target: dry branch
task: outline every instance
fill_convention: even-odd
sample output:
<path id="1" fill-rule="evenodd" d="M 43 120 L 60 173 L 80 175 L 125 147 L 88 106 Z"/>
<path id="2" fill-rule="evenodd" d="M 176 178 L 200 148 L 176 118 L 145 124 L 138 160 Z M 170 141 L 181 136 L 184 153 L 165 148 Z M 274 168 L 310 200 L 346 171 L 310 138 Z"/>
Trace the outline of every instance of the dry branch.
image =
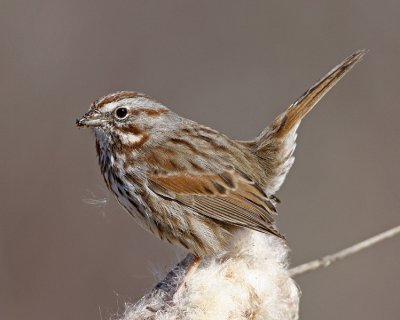
<path id="1" fill-rule="evenodd" d="M 289 270 L 291 276 L 293 277 L 318 269 L 327 267 L 334 262 L 341 260 L 349 256 L 357 253 L 378 243 L 384 240 L 391 238 L 400 233 L 400 226 L 398 226 L 393 228 L 365 240 L 340 251 L 334 254 L 328 255 L 322 258 L 314 260 L 304 264 L 300 265 Z"/>

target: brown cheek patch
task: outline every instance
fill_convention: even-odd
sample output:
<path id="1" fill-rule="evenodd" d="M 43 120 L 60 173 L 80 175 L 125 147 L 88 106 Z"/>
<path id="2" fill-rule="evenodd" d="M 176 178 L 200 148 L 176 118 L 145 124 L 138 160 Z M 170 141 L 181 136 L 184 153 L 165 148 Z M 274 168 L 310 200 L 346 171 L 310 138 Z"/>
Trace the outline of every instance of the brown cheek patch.
<path id="1" fill-rule="evenodd" d="M 138 142 L 132 143 L 127 147 L 131 150 L 135 150 L 140 148 L 144 145 L 143 144 L 147 142 L 149 138 L 149 135 L 147 134 L 142 134 L 140 140 Z"/>
<path id="2" fill-rule="evenodd" d="M 113 138 L 117 141 L 115 142 L 117 143 L 113 144 L 112 152 L 115 154 L 117 153 L 128 154 L 133 151 L 135 151 L 143 146 L 143 144 L 147 142 L 149 139 L 149 135 L 147 134 L 141 134 L 140 139 L 139 141 L 130 143 L 131 144 L 123 144 L 120 139 L 116 136 Z"/>
<path id="3" fill-rule="evenodd" d="M 140 129 L 135 126 L 131 124 L 131 125 L 126 126 L 118 128 L 117 130 L 123 133 L 131 133 L 137 135 L 139 135 L 143 132 Z"/>

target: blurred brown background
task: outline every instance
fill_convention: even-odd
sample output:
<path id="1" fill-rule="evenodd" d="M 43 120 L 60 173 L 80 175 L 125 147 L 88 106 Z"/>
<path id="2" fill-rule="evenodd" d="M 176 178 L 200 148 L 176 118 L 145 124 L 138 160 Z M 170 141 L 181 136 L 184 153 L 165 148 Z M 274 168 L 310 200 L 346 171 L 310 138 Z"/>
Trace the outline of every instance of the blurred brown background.
<path id="1" fill-rule="evenodd" d="M 105 187 L 95 157 L 94 140 L 89 131 L 75 129 L 74 119 L 83 114 L 94 99 L 112 91 L 126 89 L 137 90 L 153 96 L 179 113 L 237 138 L 246 139 L 254 136 L 316 80 L 353 51 L 369 47 L 370 53 L 319 105 L 301 125 L 295 166 L 278 195 L 281 199 L 279 226 L 287 236 L 292 249 L 291 262 L 295 265 L 338 250 L 400 223 L 400 173 L 399 166 L 400 148 L 399 107 L 400 37 L 399 1 L 220 1 L 72 1 L 62 0 L 4 1 L 0 4 L 1 181 L 0 244 L 0 319 L 14 320 L 19 319 L 105 319 L 122 311 L 124 302 L 134 301 L 150 288 L 183 253 L 140 229 L 118 205 Z M 302 290 L 301 315 L 302 319 L 400 319 L 400 240 L 399 236 L 333 266 L 298 278 Z M 100 200 L 100 204 L 88 204 L 88 199 Z"/>

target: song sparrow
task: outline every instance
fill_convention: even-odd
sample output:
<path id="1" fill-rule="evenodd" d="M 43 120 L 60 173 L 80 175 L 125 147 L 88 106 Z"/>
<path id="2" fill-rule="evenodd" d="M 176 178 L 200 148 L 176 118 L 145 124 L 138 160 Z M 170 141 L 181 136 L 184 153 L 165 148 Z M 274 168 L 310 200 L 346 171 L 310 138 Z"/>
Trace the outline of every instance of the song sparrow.
<path id="1" fill-rule="evenodd" d="M 125 91 L 107 95 L 94 102 L 87 113 L 77 122 L 77 126 L 93 128 L 101 171 L 108 187 L 115 195 L 119 202 L 139 224 L 160 238 L 181 245 L 199 257 L 220 252 L 229 242 L 232 234 L 239 228 L 248 228 L 282 237 L 274 225 L 275 206 L 278 200 L 274 195 L 281 185 L 294 161 L 293 152 L 296 145 L 296 131 L 302 119 L 313 107 L 364 55 L 366 51 L 357 51 L 333 69 L 306 92 L 252 141 L 240 141 L 234 140 L 219 132 L 179 116 L 160 103 L 143 94 Z"/>

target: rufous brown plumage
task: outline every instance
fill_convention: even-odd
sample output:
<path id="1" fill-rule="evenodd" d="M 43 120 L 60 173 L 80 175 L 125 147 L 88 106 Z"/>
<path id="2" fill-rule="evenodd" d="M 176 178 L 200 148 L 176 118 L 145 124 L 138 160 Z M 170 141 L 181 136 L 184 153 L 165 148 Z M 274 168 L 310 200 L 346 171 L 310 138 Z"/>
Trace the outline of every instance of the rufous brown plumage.
<path id="1" fill-rule="evenodd" d="M 277 200 L 275 194 L 283 182 L 294 161 L 293 152 L 296 145 L 296 131 L 302 119 L 329 90 L 362 58 L 366 51 L 357 51 L 342 62 L 308 90 L 256 138 L 252 141 L 240 141 L 234 140 L 219 132 L 179 116 L 160 103 L 143 94 L 125 91 L 110 94 L 94 102 L 87 113 L 76 123 L 80 127 L 91 127 L 96 137 L 97 150 L 101 171 L 108 187 L 115 195 L 119 202 L 139 224 L 162 239 L 182 246 L 199 257 L 221 252 L 230 241 L 232 234 L 242 227 L 283 237 L 274 224 Z"/>

